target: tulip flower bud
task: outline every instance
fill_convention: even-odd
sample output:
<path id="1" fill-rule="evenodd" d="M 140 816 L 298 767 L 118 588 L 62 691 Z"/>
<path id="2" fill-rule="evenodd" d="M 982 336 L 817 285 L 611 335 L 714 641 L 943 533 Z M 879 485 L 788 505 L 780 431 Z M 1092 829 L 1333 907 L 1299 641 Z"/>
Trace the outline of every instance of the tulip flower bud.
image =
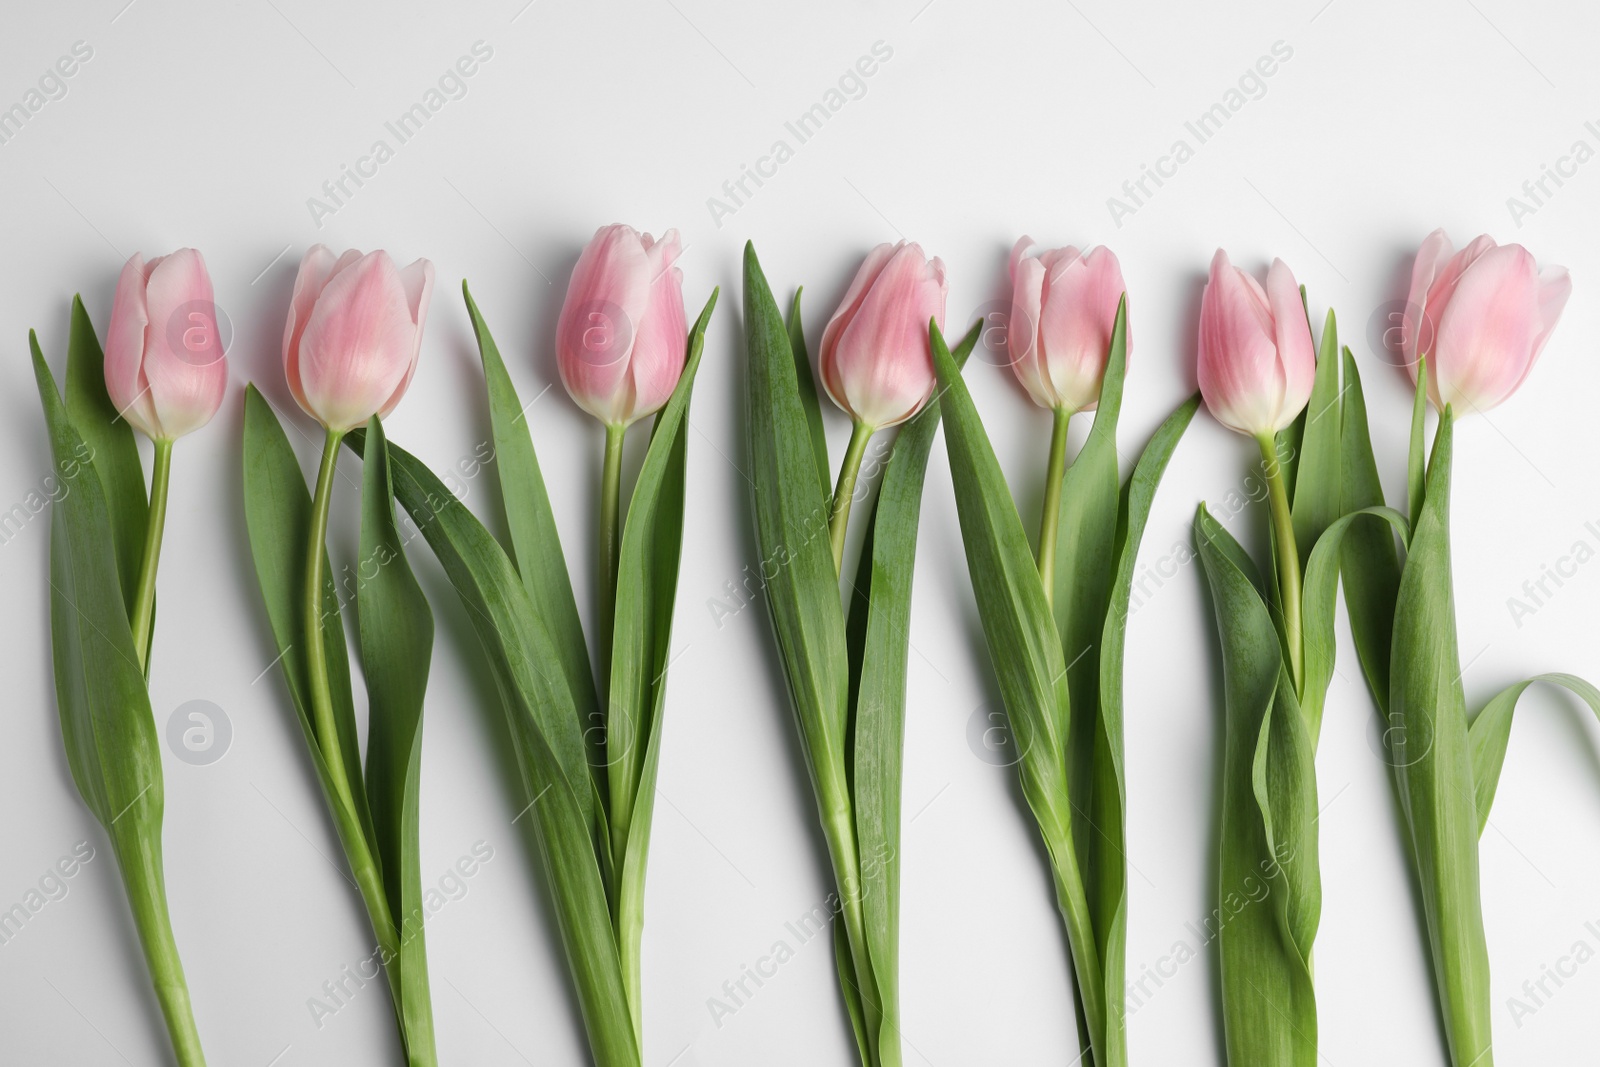
<path id="1" fill-rule="evenodd" d="M 668 229 L 658 241 L 627 226 L 616 224 L 599 229 L 581 254 L 572 275 L 557 325 L 558 368 L 565 388 L 579 406 L 609 426 L 624 427 L 661 409 L 672 395 L 686 362 L 687 328 L 683 304 L 681 270 L 673 265 L 681 252 L 678 231 Z"/>
<path id="2" fill-rule="evenodd" d="M 403 396 L 415 371 L 434 278 L 432 262 L 420 258 L 401 271 L 385 250 L 363 254 L 354 248 L 337 257 L 320 243 L 307 250 L 298 271 L 284 336 L 284 365 L 290 389 L 300 406 L 329 430 L 343 432 L 364 425 L 372 416 L 387 417 Z"/>
<path id="3" fill-rule="evenodd" d="M 930 318 L 943 328 L 947 286 L 944 263 L 936 257 L 927 261 L 919 244 L 902 242 L 894 245 L 882 244 L 873 249 L 859 269 L 843 301 L 823 331 L 819 359 L 820 377 L 830 398 L 859 424 L 876 429 L 892 426 L 910 418 L 930 399 L 935 383 L 928 329 Z"/>
<path id="4" fill-rule="evenodd" d="M 222 402 L 229 373 L 216 323 L 211 283 L 201 253 L 188 248 L 145 262 L 137 252 L 127 261 L 119 277 L 105 351 L 104 368 L 108 395 L 124 419 L 154 440 L 169 441 L 202 427 L 214 416 Z"/>
<path id="5" fill-rule="evenodd" d="M 1440 228 L 1427 237 L 1416 256 L 1405 318 L 1404 353 L 1410 375 L 1415 383 L 1419 356 L 1427 356 L 1429 397 L 1440 410 L 1448 403 L 1467 410 L 1488 410 L 1508 398 L 1528 375 L 1553 330 L 1570 295 L 1571 282 L 1566 269 L 1554 265 L 1539 271 L 1531 254 L 1519 244 L 1499 246 L 1485 234 L 1454 255 L 1447 234 Z"/>
<path id="6" fill-rule="evenodd" d="M 1250 275 L 1232 266 L 1221 248 L 1214 256 L 1201 304 L 1198 349 L 1198 381 L 1208 409 L 1219 422 L 1233 430 L 1262 439 L 1290 425 L 1309 401 L 1315 374 L 1315 351 L 1301 295 L 1289 269 L 1279 258 L 1272 262 L 1265 289 Z"/>
<path id="7" fill-rule="evenodd" d="M 1045 408 L 1073 412 L 1092 410 L 1097 406 L 1117 311 L 1125 288 L 1118 260 L 1110 250 L 1099 246 L 1082 255 L 1073 246 L 1027 256 L 1033 240 L 1024 236 L 1014 245 L 1009 262 L 1014 297 L 1007 332 L 1007 347 L 1013 370 L 1036 403 Z"/>

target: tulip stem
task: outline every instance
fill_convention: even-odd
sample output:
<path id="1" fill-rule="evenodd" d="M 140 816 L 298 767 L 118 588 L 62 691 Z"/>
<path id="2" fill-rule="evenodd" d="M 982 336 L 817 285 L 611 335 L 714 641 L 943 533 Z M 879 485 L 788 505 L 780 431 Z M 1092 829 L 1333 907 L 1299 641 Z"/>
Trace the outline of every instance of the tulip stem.
<path id="1" fill-rule="evenodd" d="M 851 437 L 840 471 L 831 509 L 830 530 L 833 558 L 837 572 L 841 572 L 846 532 L 860 469 L 867 445 L 874 431 L 873 427 L 861 422 L 855 422 Z"/>
<path id="2" fill-rule="evenodd" d="M 621 541 L 621 478 L 624 440 L 627 426 L 606 424 L 600 507 L 600 522 L 601 547 L 600 556 L 600 603 L 598 645 L 602 651 L 600 670 L 603 679 L 609 679 L 610 650 L 612 643 Z"/>
<path id="3" fill-rule="evenodd" d="M 1266 434 L 1258 438 L 1269 491 L 1269 501 L 1284 623 L 1284 636 L 1288 651 L 1292 681 L 1299 695 L 1303 675 L 1303 654 L 1301 592 L 1301 568 L 1283 467 L 1277 457 L 1272 435 Z"/>
<path id="4" fill-rule="evenodd" d="M 144 548 L 130 623 L 140 666 L 148 679 L 150 647 L 152 638 L 155 588 L 166 513 L 173 441 L 157 439 L 154 443 L 154 459 Z"/>
<path id="5" fill-rule="evenodd" d="M 379 868 L 364 835 L 360 813 L 346 767 L 333 707 L 324 632 L 324 564 L 326 535 L 337 460 L 345 430 L 327 430 L 313 503 L 307 550 L 305 595 L 304 634 L 313 725 L 317 743 L 334 795 L 330 799 L 340 809 L 332 813 L 354 877 L 368 911 L 388 979 L 403 1042 L 407 1040 L 397 967 L 400 945 Z"/>
<path id="6" fill-rule="evenodd" d="M 1065 407 L 1054 409 L 1054 417 L 1037 554 L 1038 567 L 1047 605 L 1053 606 L 1055 564 L 1057 551 L 1061 496 L 1066 468 L 1066 452 L 1068 431 L 1072 410 Z"/>

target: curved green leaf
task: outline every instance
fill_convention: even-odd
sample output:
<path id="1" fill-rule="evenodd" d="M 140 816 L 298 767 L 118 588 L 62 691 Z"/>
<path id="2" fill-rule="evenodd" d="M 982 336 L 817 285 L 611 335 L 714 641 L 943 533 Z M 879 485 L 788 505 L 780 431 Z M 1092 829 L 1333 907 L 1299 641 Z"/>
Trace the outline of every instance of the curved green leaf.
<path id="1" fill-rule="evenodd" d="M 1469 729 L 1479 835 L 1486 826 L 1505 759 L 1515 707 L 1523 692 L 1532 685 L 1541 682 L 1564 687 L 1584 701 L 1596 715 L 1600 718 L 1600 689 L 1579 677 L 1564 673 L 1546 673 L 1516 683 L 1499 693 L 1474 719 Z"/>
<path id="2" fill-rule="evenodd" d="M 1104 1058 L 1106 1035 L 1104 980 L 1095 933 L 1073 837 L 1068 771 L 1062 754 L 1070 726 L 1067 668 L 1059 637 L 1018 512 L 965 384 L 937 328 L 932 330 L 932 344 L 954 490 L 970 576 L 996 679 L 1022 755 L 1019 764 L 1023 790 L 1050 855 L 1060 910 L 1066 923 L 1082 1003 L 1097 1063 Z"/>
<path id="3" fill-rule="evenodd" d="M 1230 1064 L 1311 1066 L 1317 1062 L 1317 1017 L 1308 959 L 1321 905 L 1317 867 L 1315 775 L 1310 740 L 1287 673 L 1277 629 L 1254 581 L 1238 564 L 1246 554 L 1201 505 L 1194 520 L 1197 549 L 1210 585 L 1222 654 L 1226 717 L 1218 880 L 1219 945 L 1225 1037 Z"/>
<path id="4" fill-rule="evenodd" d="M 410 1067 L 433 1067 L 437 1062 L 426 957 L 418 832 L 423 707 L 433 641 L 433 619 L 429 605 L 407 562 L 395 519 L 387 446 L 379 419 L 375 415 L 368 424 L 362 492 L 361 560 L 356 577 L 361 658 L 369 699 L 369 736 L 365 782 L 388 900 L 400 943 L 399 968 L 402 1018 Z"/>
<path id="5" fill-rule="evenodd" d="M 1441 417 L 1429 465 L 1426 490 L 1401 579 L 1395 614 L 1389 711 L 1392 761 L 1409 830 L 1452 1058 L 1456 1065 L 1486 1067 L 1492 1062 L 1489 967 L 1481 910 L 1478 849 L 1478 812 L 1455 625 L 1449 528 L 1452 416 L 1448 407 Z"/>

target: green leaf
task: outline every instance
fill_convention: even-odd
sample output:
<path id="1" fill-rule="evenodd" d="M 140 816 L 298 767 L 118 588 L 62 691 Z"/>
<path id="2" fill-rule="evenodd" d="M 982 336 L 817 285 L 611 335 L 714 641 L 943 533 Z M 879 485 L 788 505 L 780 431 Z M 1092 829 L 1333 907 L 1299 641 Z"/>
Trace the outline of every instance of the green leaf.
<path id="1" fill-rule="evenodd" d="M 798 379 L 798 366 L 783 319 L 751 244 L 746 243 L 744 261 L 744 325 L 748 363 L 746 411 L 749 471 L 759 570 L 766 582 L 766 599 L 817 800 L 842 905 L 867 1034 L 876 1034 L 877 993 L 862 927 L 858 854 L 847 763 L 848 705 L 848 659 L 844 619 L 829 535 L 829 502 L 824 481 L 818 477 L 815 443 Z"/>
<path id="2" fill-rule="evenodd" d="M 139 665 L 119 576 L 115 520 L 107 499 L 107 484 L 95 467 L 93 446 L 77 431 L 31 330 L 30 348 L 56 472 L 74 488 L 56 498 L 52 512 L 49 572 L 51 645 L 58 713 L 71 774 L 82 797 L 109 837 L 160 1006 L 180 1067 L 203 1067 L 204 1060 L 170 920 L 164 884 L 162 833 L 164 794 L 159 744 L 143 672 Z M 84 317 L 74 330 L 81 352 L 95 341 Z M 100 456 L 110 461 L 113 454 L 103 447 Z"/>
<path id="3" fill-rule="evenodd" d="M 1218 911 L 1226 917 L 1218 931 L 1225 1036 L 1229 1063 L 1313 1066 L 1317 1061 L 1317 1019 L 1309 960 L 1321 906 L 1317 858 L 1315 774 L 1311 741 L 1287 671 L 1277 629 L 1251 575 L 1238 565 L 1245 552 L 1201 505 L 1195 519 L 1196 544 L 1211 590 L 1224 666 L 1225 728 L 1221 829 L 1218 870 Z"/>
<path id="4" fill-rule="evenodd" d="M 900 1063 L 898 959 L 902 758 L 913 575 L 926 467 L 940 419 L 940 405 L 931 402 L 900 429 L 882 476 L 851 594 L 850 619 L 853 798 L 858 841 L 864 923 L 882 1015 L 876 1042 L 882 1067 Z M 962 367 L 981 335 L 981 321 L 970 330 L 952 357 Z"/>
<path id="5" fill-rule="evenodd" d="M 426 959 L 418 829 L 423 707 L 433 641 L 433 619 L 429 605 L 407 562 L 395 518 L 387 448 L 380 421 L 375 415 L 368 424 L 362 492 L 361 559 L 356 576 L 361 658 L 369 699 L 369 737 L 365 782 L 390 909 L 400 940 L 399 968 L 403 1027 L 410 1067 L 431 1067 L 437 1062 Z"/>
<path id="6" fill-rule="evenodd" d="M 1339 562 L 1353 638 L 1366 681 L 1380 711 L 1387 708 L 1390 673 L 1389 669 L 1395 602 L 1401 577 L 1393 530 L 1378 517 L 1356 521 L 1344 536 Z M 1348 348 L 1344 349 L 1345 396 L 1342 422 L 1341 511 L 1346 514 L 1384 506 L 1384 498 L 1371 442 L 1360 376 L 1353 356 Z M 1402 531 L 1402 541 L 1408 540 L 1408 533 Z"/>
<path id="7" fill-rule="evenodd" d="M 122 597 L 130 612 L 134 603 L 144 547 L 148 504 L 145 480 L 135 438 L 131 428 L 110 400 L 105 383 L 102 351 L 80 296 L 75 296 L 72 305 L 65 384 L 66 415 L 86 445 L 103 488 Z"/>
<path id="8" fill-rule="evenodd" d="M 1090 853 L 1088 877 L 1092 885 L 1093 917 L 1103 969 L 1107 1016 L 1106 1067 L 1124 1067 L 1128 1058 L 1124 1020 L 1127 905 L 1126 887 L 1123 666 L 1133 576 L 1140 545 L 1158 485 L 1175 448 L 1197 410 L 1201 399 L 1197 392 L 1186 400 L 1158 427 L 1120 493 L 1113 555 L 1114 569 L 1100 643 L 1098 692 L 1088 699 L 1097 707 L 1100 726 L 1094 746 L 1094 823 L 1104 829 Z"/>
<path id="9" fill-rule="evenodd" d="M 590 745 L 590 763 L 597 771 L 597 787 L 601 787 L 605 760 L 601 747 L 604 732 L 592 667 L 554 517 L 531 438 L 527 415 L 538 398 L 525 408 L 520 401 L 493 338 L 464 280 L 463 294 L 476 337 L 484 370 L 498 477 L 511 540 L 514 565 L 535 608 L 560 653 L 559 662 Z"/>
<path id="10" fill-rule="evenodd" d="M 1456 634 L 1451 572 L 1449 526 L 1452 417 L 1448 407 L 1441 417 L 1430 463 L 1421 513 L 1411 537 L 1408 557 L 1401 579 L 1395 615 L 1389 712 L 1391 751 L 1403 811 L 1407 819 L 1453 1062 L 1460 1065 L 1490 1063 L 1491 1051 L 1489 964 L 1481 912 L 1478 848 L 1478 812 Z"/>
<path id="11" fill-rule="evenodd" d="M 1427 473 L 1425 467 L 1425 420 L 1427 404 L 1427 382 L 1428 368 L 1426 358 L 1419 355 L 1413 405 L 1408 456 L 1408 499 L 1413 529 L 1418 524 L 1425 501 Z"/>
<path id="12" fill-rule="evenodd" d="M 347 853 L 358 839 L 374 855 L 378 854 L 376 834 L 364 792 L 354 791 L 355 815 L 347 812 L 330 777 L 314 724 L 305 656 L 303 602 L 312 501 L 295 454 L 268 400 L 253 385 L 246 387 L 243 482 L 246 523 L 254 565 L 278 654 L 276 661 L 286 681 L 327 804 Z M 323 637 L 333 711 L 347 780 L 352 783 L 363 781 L 345 637 L 340 619 L 340 597 L 324 552 Z"/>
<path id="13" fill-rule="evenodd" d="M 932 330 L 932 345 L 951 471 L 970 576 L 997 682 L 1022 756 L 1019 765 L 1024 795 L 1037 821 L 1051 860 L 1059 907 L 1065 921 L 1096 1063 L 1104 1059 L 1106 1026 L 1104 981 L 1094 929 L 1073 838 L 1068 777 L 1063 755 L 1070 724 L 1067 667 L 1026 534 L 1004 478 L 965 384 L 937 328 Z"/>
<path id="14" fill-rule="evenodd" d="M 153 714 L 134 646 L 118 575 L 111 514 L 89 446 L 72 423 L 34 335 L 30 332 L 33 366 L 44 409 L 52 456 L 59 472 L 75 481 L 74 491 L 59 495 L 52 513 L 50 565 L 52 647 L 58 710 L 70 769 L 83 800 L 108 832 L 153 833 L 159 841 L 163 804 L 161 762 Z"/>
<path id="15" fill-rule="evenodd" d="M 1600 718 L 1600 690 L 1580 677 L 1563 673 L 1546 673 L 1516 683 L 1501 692 L 1474 719 L 1469 729 L 1479 835 L 1486 826 L 1495 796 L 1506 753 L 1514 710 L 1523 692 L 1533 684 L 1541 682 L 1565 687 L 1587 703 L 1596 716 Z"/>
<path id="16" fill-rule="evenodd" d="M 671 658 L 671 625 L 677 588 L 683 535 L 689 403 L 703 353 L 705 332 L 719 293 L 715 290 L 688 335 L 686 364 L 671 398 L 656 417 L 649 447 L 632 494 L 620 550 L 606 735 L 611 835 L 615 869 L 619 872 L 616 927 L 629 996 L 639 1028 L 639 949 L 642 932 L 645 879 L 668 668 Z"/>
<path id="17" fill-rule="evenodd" d="M 1301 706 L 1314 741 L 1319 735 L 1327 689 L 1334 671 L 1336 644 L 1334 625 L 1337 590 L 1342 569 L 1346 577 L 1347 600 L 1353 596 L 1351 589 L 1363 584 L 1370 588 L 1371 580 L 1368 572 L 1361 571 L 1366 561 L 1359 561 L 1353 567 L 1344 563 L 1349 557 L 1349 540 L 1375 527 L 1381 532 L 1392 553 L 1393 531 L 1404 539 L 1409 535 L 1405 516 L 1387 507 L 1378 506 L 1365 508 L 1340 517 L 1324 531 L 1313 549 L 1306 569 L 1302 599 L 1303 617 L 1304 676 Z"/>
<path id="18" fill-rule="evenodd" d="M 1303 567 L 1322 532 L 1341 514 L 1342 402 L 1339 379 L 1340 355 L 1335 317 L 1330 308 L 1323 331 L 1312 392 L 1307 406 L 1294 483 L 1292 514 L 1296 542 Z"/>
<path id="19" fill-rule="evenodd" d="M 573 698 L 559 664 L 559 653 L 511 561 L 491 534 L 424 464 L 392 443 L 389 455 L 395 497 L 408 512 L 434 552 L 474 625 L 505 706 L 516 757 L 538 829 L 541 860 L 552 889 L 552 901 L 595 1060 L 602 1067 L 634 1067 L 641 1062 L 611 920 L 609 900 L 592 832 L 597 824 L 594 791 Z M 365 451 L 365 435 L 357 430 L 345 439 L 354 451 Z"/>
<path id="20" fill-rule="evenodd" d="M 1119 303 L 1110 341 L 1107 363 L 1092 428 L 1064 478 L 1058 524 L 1058 556 L 1054 572 L 1053 609 L 1067 667 L 1072 717 L 1065 755 L 1071 792 L 1075 844 L 1086 873 L 1086 891 L 1096 916 L 1108 916 L 1115 905 L 1102 909 L 1102 887 L 1094 872 L 1103 865 L 1122 865 L 1120 800 L 1096 795 L 1103 788 L 1119 788 L 1117 784 L 1096 774 L 1097 753 L 1104 749 L 1104 725 L 1099 714 L 1099 651 L 1109 604 L 1121 493 L 1117 433 L 1127 352 L 1127 303 L 1125 294 Z M 1107 928 L 1096 922 L 1103 939 Z"/>
<path id="21" fill-rule="evenodd" d="M 788 319 L 787 330 L 792 355 L 794 359 L 798 392 L 811 432 L 811 440 L 816 456 L 823 495 L 828 496 L 831 492 L 830 472 L 831 468 L 817 389 L 805 342 L 801 314 L 801 295 L 804 287 L 797 287 Z"/>

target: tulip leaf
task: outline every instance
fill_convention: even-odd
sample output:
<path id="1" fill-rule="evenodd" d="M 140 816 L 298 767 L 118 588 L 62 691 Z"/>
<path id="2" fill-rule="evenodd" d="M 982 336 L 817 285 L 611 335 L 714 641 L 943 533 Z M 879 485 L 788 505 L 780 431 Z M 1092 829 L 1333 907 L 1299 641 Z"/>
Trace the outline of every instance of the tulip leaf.
<path id="1" fill-rule="evenodd" d="M 314 725 L 304 648 L 304 604 L 307 542 L 310 536 L 312 501 L 298 461 L 280 423 L 265 397 L 252 385 L 246 388 L 243 479 L 246 525 L 257 576 L 278 653 L 276 661 L 287 684 L 327 804 L 347 853 L 358 840 L 373 854 L 379 854 L 376 835 L 364 792 L 354 792 L 355 812 L 347 811 L 331 779 Z M 334 718 L 347 780 L 352 783 L 363 781 L 347 650 L 337 594 L 325 553 L 322 633 Z"/>
<path id="2" fill-rule="evenodd" d="M 1323 532 L 1341 513 L 1342 406 L 1343 394 L 1340 389 L 1340 353 L 1335 316 L 1330 308 L 1323 330 L 1311 395 L 1304 413 L 1304 423 L 1293 489 L 1292 520 L 1301 566 L 1305 566 L 1314 545 Z"/>
<path id="3" fill-rule="evenodd" d="M 1356 652 L 1369 688 L 1380 710 L 1387 708 L 1394 609 L 1401 574 L 1393 529 L 1379 517 L 1355 520 L 1344 536 L 1339 564 Z M 1355 359 L 1348 348 L 1344 349 L 1345 400 L 1342 414 L 1341 511 L 1348 514 L 1384 506 L 1384 497 L 1371 442 L 1363 391 Z M 1409 540 L 1409 524 L 1401 530 L 1402 544 Z M 1332 642 L 1331 629 L 1325 640 Z M 1308 603 L 1305 614 L 1312 614 Z"/>
<path id="4" fill-rule="evenodd" d="M 668 670 L 671 660 L 671 632 L 683 537 L 689 404 L 704 348 L 705 332 L 719 294 L 715 290 L 687 336 L 686 363 L 672 395 L 654 420 L 650 444 L 632 494 L 620 550 L 607 717 L 606 752 L 610 805 L 609 822 L 614 869 L 618 872 L 616 924 L 628 994 L 639 1027 L 640 993 L 638 964 L 643 921 L 645 879 Z"/>
<path id="5" fill-rule="evenodd" d="M 849 729 L 849 667 L 844 618 L 829 534 L 830 508 L 825 479 L 819 478 L 815 440 L 799 380 L 800 361 L 796 358 L 785 323 L 750 242 L 744 253 L 744 327 L 747 357 L 746 418 L 748 468 L 757 549 L 768 609 L 784 669 L 834 871 L 855 984 L 860 993 L 862 1029 L 870 1041 L 877 1032 L 879 1002 L 863 928 L 858 847 L 856 840 L 847 758 Z"/>
<path id="6" fill-rule="evenodd" d="M 1584 701 L 1596 716 L 1600 718 L 1600 690 L 1580 677 L 1563 673 L 1546 673 L 1518 682 L 1499 693 L 1474 719 L 1469 730 L 1479 834 L 1486 828 L 1506 754 L 1515 707 L 1523 692 L 1533 684 L 1540 682 L 1564 687 Z"/>
<path id="7" fill-rule="evenodd" d="M 50 522 L 50 631 L 57 709 L 70 771 L 82 798 L 109 838 L 142 948 L 179 1064 L 202 1064 L 204 1060 L 171 923 L 165 891 L 162 846 L 164 791 L 158 739 L 144 674 L 139 664 L 121 585 L 115 527 L 107 483 L 96 467 L 93 446 L 78 432 L 34 336 L 30 330 L 30 349 L 56 472 L 74 485 L 55 499 Z M 95 344 L 86 316 L 75 316 L 74 332 L 82 353 Z M 114 463 L 114 453 L 102 445 L 99 459 Z M 96 423 L 93 409 L 84 413 L 88 424 Z M 108 424 L 101 421 L 94 432 L 104 432 Z"/>
<path id="8" fill-rule="evenodd" d="M 1346 565 L 1353 539 L 1375 528 L 1393 556 L 1393 535 L 1397 532 L 1403 540 L 1409 534 L 1406 516 L 1387 507 L 1375 506 L 1348 513 L 1331 524 L 1323 533 L 1312 550 L 1305 572 L 1302 602 L 1303 620 L 1304 676 L 1301 704 L 1313 739 L 1318 738 L 1326 695 L 1334 670 L 1336 643 L 1334 624 L 1338 585 L 1342 570 L 1346 580 L 1347 600 L 1362 595 L 1353 591 L 1370 583 L 1358 569 Z"/>
<path id="9" fill-rule="evenodd" d="M 1115 562 L 1099 650 L 1098 692 L 1088 699 L 1097 707 L 1099 726 L 1094 742 L 1093 772 L 1095 776 L 1093 822 L 1102 831 L 1090 852 L 1089 881 L 1095 928 L 1102 963 L 1107 1010 L 1106 1067 L 1123 1067 L 1128 1059 L 1124 1021 L 1127 903 L 1126 891 L 1123 664 L 1134 569 L 1156 491 L 1169 460 L 1199 406 L 1201 397 L 1194 393 L 1158 427 L 1119 494 L 1117 526 L 1112 556 Z"/>
<path id="10" fill-rule="evenodd" d="M 1418 523 L 1424 505 L 1427 479 L 1425 447 L 1425 423 L 1427 404 L 1428 363 L 1426 357 L 1418 356 L 1408 453 L 1408 504 L 1413 527 Z"/>
<path id="11" fill-rule="evenodd" d="M 1320 910 L 1316 825 L 1317 808 L 1312 744 L 1287 671 L 1277 628 L 1247 564 L 1249 557 L 1201 505 L 1195 519 L 1195 541 L 1210 586 L 1222 653 L 1225 730 L 1217 915 L 1225 1038 L 1229 1063 L 1313 1066 L 1317 1061 L 1317 1021 L 1309 961 Z"/>
<path id="12" fill-rule="evenodd" d="M 473 623 L 504 704 L 515 754 L 537 830 L 540 855 L 552 892 L 552 901 L 595 1061 L 605 1067 L 636 1067 L 641 1059 L 626 992 L 594 830 L 597 825 L 596 800 L 575 703 L 564 672 L 555 668 L 561 655 L 509 557 L 485 527 L 422 462 L 392 443 L 388 450 L 394 494 L 430 545 Z M 366 434 L 356 430 L 345 441 L 360 453 L 366 448 Z"/>
<path id="13" fill-rule="evenodd" d="M 1448 527 L 1453 418 L 1448 407 L 1441 417 L 1430 460 L 1420 515 L 1413 531 L 1397 597 L 1388 712 L 1392 762 L 1409 831 L 1452 1058 L 1457 1065 L 1490 1063 L 1491 1047 L 1489 963 L 1481 911 L 1478 848 L 1479 819 L 1455 625 Z"/>
<path id="14" fill-rule="evenodd" d="M 805 341 L 801 313 L 801 295 L 804 287 L 797 287 L 792 303 L 787 324 L 787 330 L 791 351 L 795 364 L 798 392 L 810 428 L 812 445 L 815 450 L 822 491 L 826 497 L 831 491 L 831 468 L 817 388 Z"/>
<path id="15" fill-rule="evenodd" d="M 395 519 L 387 446 L 379 419 L 375 415 L 368 424 L 362 489 L 361 558 L 356 577 L 361 660 L 369 699 L 369 737 L 365 780 L 388 902 L 398 934 L 401 1014 L 410 1067 L 432 1067 L 437 1063 L 426 957 L 418 830 L 423 706 L 433 642 L 433 616 L 407 561 Z"/>
<path id="16" fill-rule="evenodd" d="M 1037 822 L 1051 861 L 1058 902 L 1067 930 L 1095 1063 L 1105 1062 L 1107 1024 L 1105 986 L 1096 934 L 1073 836 L 1068 771 L 1063 756 L 1071 722 L 1067 670 L 1059 637 L 1017 509 L 968 391 L 938 329 L 932 332 L 935 371 L 938 377 L 947 448 L 970 577 L 994 671 L 1020 755 L 1019 766 L 1024 796 Z"/>
<path id="17" fill-rule="evenodd" d="M 1100 644 L 1107 615 L 1121 492 L 1116 438 L 1126 364 L 1127 340 L 1127 303 L 1125 294 L 1118 304 L 1094 423 L 1081 449 L 1064 474 L 1058 523 L 1058 555 L 1054 574 L 1053 609 L 1067 667 L 1072 719 L 1065 756 L 1071 788 L 1075 843 L 1086 871 L 1094 871 L 1100 862 L 1122 863 L 1120 832 L 1100 822 L 1099 813 L 1109 816 L 1120 827 L 1120 813 L 1099 810 L 1095 794 L 1102 787 L 1118 788 L 1095 773 L 1096 755 L 1104 729 L 1098 712 L 1099 694 Z M 1098 886 L 1091 876 L 1085 888 L 1098 914 Z M 1120 809 L 1120 804 L 1106 798 L 1106 805 Z"/>
<path id="18" fill-rule="evenodd" d="M 123 600 L 132 612 L 143 553 L 148 504 L 143 470 L 132 429 L 109 398 L 105 381 L 104 356 L 80 296 L 73 297 L 65 385 L 66 415 L 86 446 L 103 488 Z"/>
<path id="19" fill-rule="evenodd" d="M 902 758 L 913 575 L 926 467 L 940 419 L 939 404 L 931 402 L 900 429 L 885 467 L 868 523 L 856 577 L 850 590 L 849 635 L 851 678 L 853 800 L 857 830 L 864 923 L 883 1016 L 877 1040 L 882 1064 L 899 1063 L 898 961 Z M 981 335 L 981 322 L 973 326 L 952 355 L 958 366 L 963 366 Z"/>
<path id="20" fill-rule="evenodd" d="M 528 414 L 539 399 L 522 406 L 493 338 L 464 280 L 462 289 L 483 363 L 499 483 L 512 544 L 510 554 L 530 599 L 561 653 L 559 661 L 590 747 L 589 760 L 599 779 L 606 762 L 601 747 L 604 730 L 591 664 L 563 551 L 530 433 Z"/>
<path id="21" fill-rule="evenodd" d="M 50 555 L 51 633 L 58 710 L 71 774 L 86 804 L 119 845 L 144 832 L 159 836 L 163 806 L 161 762 L 153 714 L 133 642 L 119 580 L 111 514 L 101 480 L 86 443 L 73 424 L 34 335 L 29 332 L 33 366 L 44 409 L 52 456 L 60 470 L 75 469 L 81 477 L 72 491 L 57 497 L 52 514 Z"/>

